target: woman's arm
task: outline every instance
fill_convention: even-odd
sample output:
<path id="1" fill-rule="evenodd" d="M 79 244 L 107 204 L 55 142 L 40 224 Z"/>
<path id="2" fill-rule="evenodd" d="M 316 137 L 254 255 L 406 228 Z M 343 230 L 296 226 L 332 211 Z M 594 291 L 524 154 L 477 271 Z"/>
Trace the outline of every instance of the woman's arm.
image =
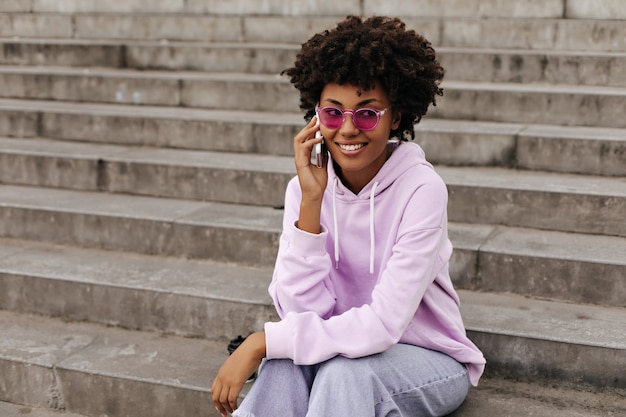
<path id="1" fill-rule="evenodd" d="M 265 332 L 256 332 L 247 337 L 245 341 L 240 345 L 224 363 L 221 367 L 211 387 L 211 393 L 215 408 L 219 411 L 222 416 L 226 417 L 227 413 L 231 413 L 238 407 L 237 400 L 239 394 L 247 379 L 255 372 L 262 360 L 266 355 Z"/>
<path id="2" fill-rule="evenodd" d="M 330 260 L 325 248 L 327 233 L 320 223 L 322 203 L 328 179 L 327 167 L 319 168 L 311 164 L 310 157 L 313 146 L 323 139 L 314 137 L 319 128 L 315 117 L 294 137 L 294 161 L 297 172 L 297 179 L 290 182 L 286 190 L 283 228 L 273 278 L 269 290 L 279 314 L 282 318 L 289 312 L 298 312 L 311 311 L 323 317 L 328 317 L 334 308 L 335 298 L 329 278 Z"/>
<path id="3" fill-rule="evenodd" d="M 298 180 L 294 179 L 289 183 L 286 193 L 283 226 L 274 272 L 269 288 L 269 293 L 273 300 L 279 316 L 284 318 L 288 312 L 297 312 L 312 311 L 324 318 L 329 317 L 335 306 L 335 298 L 334 289 L 329 277 L 331 266 L 330 257 L 326 250 L 326 244 L 328 233 L 322 226 L 319 235 L 303 231 L 295 225 L 298 220 L 301 197 L 301 193 Z"/>

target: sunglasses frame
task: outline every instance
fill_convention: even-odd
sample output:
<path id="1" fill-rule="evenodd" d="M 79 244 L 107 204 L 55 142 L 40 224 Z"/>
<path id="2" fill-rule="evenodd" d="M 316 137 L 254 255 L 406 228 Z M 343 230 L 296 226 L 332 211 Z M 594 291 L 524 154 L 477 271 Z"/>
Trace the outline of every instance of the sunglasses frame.
<path id="1" fill-rule="evenodd" d="M 327 128 L 332 130 L 336 130 L 342 126 L 346 119 L 346 114 L 350 114 L 352 118 L 352 122 L 357 129 L 364 131 L 370 131 L 375 130 L 379 123 L 381 118 L 390 108 L 386 108 L 382 110 L 379 110 L 371 108 L 359 108 L 355 110 L 351 109 L 342 109 L 338 107 L 334 106 L 325 106 L 321 107 L 317 106 L 315 108 L 315 112 L 321 124 L 322 124 Z M 355 121 L 355 113 L 360 111 L 371 111 L 375 113 L 377 117 L 376 122 L 372 128 L 368 129 L 363 129 L 359 127 Z M 334 109 L 340 111 L 342 115 L 342 119 L 340 125 L 334 128 L 327 126 L 322 120 L 320 116 L 320 111 L 325 109 Z"/>

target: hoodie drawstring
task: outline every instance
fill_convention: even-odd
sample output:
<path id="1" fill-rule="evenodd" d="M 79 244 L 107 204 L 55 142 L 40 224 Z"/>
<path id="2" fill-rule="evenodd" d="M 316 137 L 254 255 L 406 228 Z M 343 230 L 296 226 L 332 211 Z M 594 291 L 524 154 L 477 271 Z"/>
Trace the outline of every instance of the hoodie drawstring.
<path id="1" fill-rule="evenodd" d="M 379 182 L 375 182 L 372 187 L 370 194 L 370 260 L 369 271 L 372 276 L 374 273 L 374 268 L 375 246 L 375 242 L 374 219 L 374 203 L 375 191 Z"/>
<path id="2" fill-rule="evenodd" d="M 338 178 L 336 176 L 333 183 L 333 223 L 335 235 L 334 244 L 335 269 L 338 269 L 339 257 L 339 233 L 337 216 L 336 203 L 336 191 L 338 182 Z"/>
<path id="3" fill-rule="evenodd" d="M 376 189 L 378 185 L 378 182 L 374 182 L 370 194 L 370 211 L 369 215 L 370 243 L 369 271 L 373 276 L 374 272 L 375 248 L 375 231 L 374 227 L 375 219 L 374 212 L 375 214 L 375 206 L 374 201 Z M 333 225 L 335 234 L 334 241 L 334 250 L 335 268 L 338 269 L 339 259 L 339 232 L 337 214 L 336 191 L 339 179 L 335 177 L 333 184 L 333 202 L 332 206 L 333 210 Z"/>

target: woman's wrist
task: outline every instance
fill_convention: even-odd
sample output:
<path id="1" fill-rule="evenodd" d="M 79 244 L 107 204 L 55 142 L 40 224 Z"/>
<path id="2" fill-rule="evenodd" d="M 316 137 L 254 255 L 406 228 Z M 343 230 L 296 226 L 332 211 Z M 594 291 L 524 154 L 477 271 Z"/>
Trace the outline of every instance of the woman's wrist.
<path id="1" fill-rule="evenodd" d="M 266 357 L 266 346 L 265 331 L 260 331 L 252 334 L 247 338 L 251 344 L 251 348 L 255 357 L 260 360 Z"/>
<path id="2" fill-rule="evenodd" d="M 321 201 L 311 201 L 302 199 L 300 206 L 300 211 L 297 226 L 300 230 L 315 234 L 319 234 L 321 230 L 320 218 L 321 214 Z"/>

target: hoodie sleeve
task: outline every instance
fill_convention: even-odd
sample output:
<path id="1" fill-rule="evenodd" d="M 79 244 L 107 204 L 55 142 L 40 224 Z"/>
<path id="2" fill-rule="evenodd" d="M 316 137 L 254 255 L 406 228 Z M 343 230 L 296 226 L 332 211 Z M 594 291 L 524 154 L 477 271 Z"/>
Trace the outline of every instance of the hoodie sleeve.
<path id="1" fill-rule="evenodd" d="M 372 301 L 368 304 L 353 308 L 341 314 L 327 318 L 313 311 L 288 311 L 281 322 L 265 323 L 268 358 L 292 358 L 296 364 L 315 364 L 339 355 L 350 357 L 360 357 L 384 351 L 399 341 L 417 310 L 426 290 L 432 283 L 442 265 L 439 255 L 440 246 L 447 240 L 443 226 L 447 201 L 447 191 L 444 182 L 437 176 L 414 191 L 404 207 L 392 253 L 372 294 Z"/>
<path id="2" fill-rule="evenodd" d="M 289 313 L 311 312 L 322 318 L 328 318 L 334 309 L 335 303 L 335 297 L 331 282 L 328 277 L 331 266 L 331 260 L 325 248 L 328 233 L 324 225 L 320 234 L 313 234 L 298 229 L 296 225 L 301 197 L 297 179 L 293 179 L 288 185 L 285 200 L 285 212 L 283 220 L 283 229 L 280 239 L 278 253 L 272 281 L 269 287 L 269 293 L 273 300 L 279 316 L 283 318 Z"/>

